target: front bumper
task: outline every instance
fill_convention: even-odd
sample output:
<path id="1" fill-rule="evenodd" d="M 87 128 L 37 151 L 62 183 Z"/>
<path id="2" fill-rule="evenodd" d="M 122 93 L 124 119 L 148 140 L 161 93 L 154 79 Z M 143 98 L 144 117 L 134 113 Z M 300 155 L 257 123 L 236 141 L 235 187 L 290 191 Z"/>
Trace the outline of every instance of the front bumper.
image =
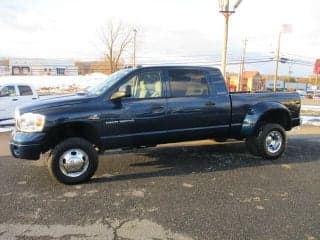
<path id="1" fill-rule="evenodd" d="M 31 160 L 38 160 L 40 157 L 45 136 L 45 133 L 29 133 L 17 132 L 13 132 L 12 135 L 10 142 L 10 150 L 12 155 L 16 158 Z"/>

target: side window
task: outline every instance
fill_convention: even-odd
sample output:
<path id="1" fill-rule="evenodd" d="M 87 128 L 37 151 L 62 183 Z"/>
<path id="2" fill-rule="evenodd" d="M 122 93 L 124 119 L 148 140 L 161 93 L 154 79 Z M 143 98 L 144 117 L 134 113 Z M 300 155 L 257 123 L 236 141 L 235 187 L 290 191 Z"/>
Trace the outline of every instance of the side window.
<path id="1" fill-rule="evenodd" d="M 162 90 L 162 86 L 161 71 L 151 71 L 147 72 L 139 73 L 131 78 L 124 84 L 119 88 L 119 91 L 125 91 L 126 87 L 126 86 L 130 85 L 131 87 L 131 98 L 143 99 L 144 98 L 157 98 L 162 97 L 163 92 Z"/>
<path id="2" fill-rule="evenodd" d="M 197 70 L 181 70 L 177 69 L 179 70 L 169 70 L 169 81 L 171 92 L 171 96 L 174 97 L 179 97 L 200 96 L 206 96 L 209 94 L 208 85 L 205 73 L 201 71 Z"/>
<path id="3" fill-rule="evenodd" d="M 30 87 L 28 86 L 20 85 L 22 86 L 18 86 L 19 91 L 21 96 L 28 96 L 33 95 L 33 93 Z"/>
<path id="4" fill-rule="evenodd" d="M 0 96 L 16 96 L 16 91 L 14 86 L 8 85 L 10 86 L 7 86 L 3 87 L 0 93 Z"/>

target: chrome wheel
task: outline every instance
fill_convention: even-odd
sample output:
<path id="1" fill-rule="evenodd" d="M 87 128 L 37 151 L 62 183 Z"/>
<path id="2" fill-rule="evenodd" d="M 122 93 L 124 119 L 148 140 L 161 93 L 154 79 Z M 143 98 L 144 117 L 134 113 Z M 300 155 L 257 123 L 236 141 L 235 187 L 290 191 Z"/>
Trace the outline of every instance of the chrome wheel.
<path id="1" fill-rule="evenodd" d="M 89 164 L 89 158 L 87 154 L 82 150 L 80 149 L 69 149 L 63 153 L 59 159 L 59 167 L 62 173 L 66 176 L 75 178 L 76 177 L 80 176 L 87 171 Z"/>
<path id="2" fill-rule="evenodd" d="M 273 130 L 274 131 L 270 131 L 266 137 L 265 144 L 266 149 L 269 153 L 274 154 L 278 152 L 281 148 L 283 143 L 283 137 L 281 133 L 279 131 Z"/>

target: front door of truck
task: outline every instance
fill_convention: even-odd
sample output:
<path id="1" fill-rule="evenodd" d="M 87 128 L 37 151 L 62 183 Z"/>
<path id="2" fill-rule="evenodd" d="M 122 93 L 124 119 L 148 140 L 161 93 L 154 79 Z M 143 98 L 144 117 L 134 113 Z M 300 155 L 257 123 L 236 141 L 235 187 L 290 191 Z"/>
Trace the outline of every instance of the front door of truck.
<path id="1" fill-rule="evenodd" d="M 205 70 L 195 69 L 169 69 L 167 73 L 170 92 L 168 95 L 168 138 L 172 141 L 176 141 L 209 138 L 220 135 L 225 136 L 229 132 L 230 112 L 230 101 L 227 93 L 217 94 L 212 87 L 212 82 L 215 79 L 209 79 L 209 75 Z"/>
<path id="2" fill-rule="evenodd" d="M 166 102 L 162 71 L 158 70 L 144 70 L 132 75 L 115 90 L 118 91 L 126 91 L 129 85 L 131 89 L 131 96 L 120 99 L 114 101 L 110 100 L 113 105 L 113 109 L 105 113 L 103 117 L 104 121 L 103 129 L 104 129 L 103 137 L 106 147 L 119 146 L 132 146 L 151 145 L 165 140 L 166 134 L 166 126 L 165 122 L 166 114 Z"/>

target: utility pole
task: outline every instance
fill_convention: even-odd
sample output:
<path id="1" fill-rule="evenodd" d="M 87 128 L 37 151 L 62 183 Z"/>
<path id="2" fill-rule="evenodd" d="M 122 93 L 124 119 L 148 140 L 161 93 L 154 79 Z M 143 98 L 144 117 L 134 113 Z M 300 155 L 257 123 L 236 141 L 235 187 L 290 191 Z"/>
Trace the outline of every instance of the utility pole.
<path id="1" fill-rule="evenodd" d="M 228 35 L 229 23 L 229 18 L 234 12 L 235 14 L 235 9 L 239 6 L 242 1 L 243 0 L 218 0 L 219 2 L 220 12 L 224 17 L 224 33 L 223 46 L 222 53 L 221 70 L 223 75 L 226 81 L 226 73 L 227 55 Z M 230 9 L 230 1 L 234 2 L 233 3 L 232 7 Z"/>
<path id="2" fill-rule="evenodd" d="M 275 77 L 274 80 L 274 89 L 273 89 L 275 93 L 277 90 L 277 86 L 278 76 L 278 72 L 280 57 L 280 51 L 281 37 L 282 33 L 280 30 L 278 37 L 278 45 L 276 59 Z"/>
<path id="3" fill-rule="evenodd" d="M 243 51 L 241 59 L 240 69 L 239 76 L 238 87 L 238 91 L 241 91 L 242 89 L 242 84 L 243 76 L 244 68 L 245 58 L 246 52 L 247 42 L 248 42 L 247 38 L 245 38 L 244 43 Z"/>
<path id="4" fill-rule="evenodd" d="M 136 67 L 136 38 L 137 30 L 135 29 L 133 29 L 134 35 L 134 39 L 133 54 L 133 67 Z"/>
<path id="5" fill-rule="evenodd" d="M 288 73 L 289 78 L 289 82 L 291 80 L 291 76 L 293 72 L 292 70 L 292 66 L 290 63 Z"/>
<path id="6" fill-rule="evenodd" d="M 291 76 L 293 72 L 292 69 L 292 65 L 289 65 L 288 75 L 288 79 L 285 80 L 284 78 L 283 83 L 283 87 L 285 91 L 286 89 L 286 84 L 287 82 L 291 82 Z"/>

